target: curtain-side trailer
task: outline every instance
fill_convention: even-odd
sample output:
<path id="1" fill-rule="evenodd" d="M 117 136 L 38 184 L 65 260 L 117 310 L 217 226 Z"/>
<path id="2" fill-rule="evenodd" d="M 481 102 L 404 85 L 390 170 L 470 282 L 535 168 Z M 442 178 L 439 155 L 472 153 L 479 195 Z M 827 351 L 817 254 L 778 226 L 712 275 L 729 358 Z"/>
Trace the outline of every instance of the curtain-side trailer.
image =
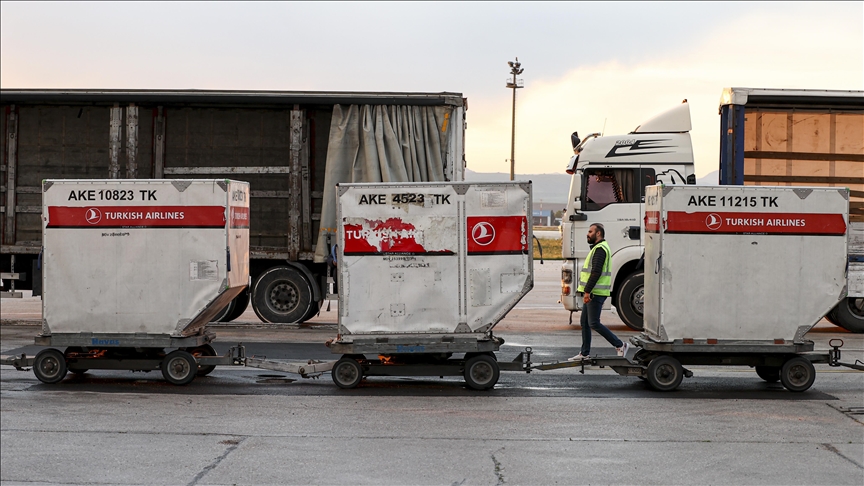
<path id="1" fill-rule="evenodd" d="M 264 321 L 280 323 L 304 322 L 315 315 L 332 290 L 327 278 L 333 274 L 327 260 L 336 241 L 336 184 L 351 182 L 438 182 L 463 181 L 465 113 L 467 104 L 460 93 L 311 92 L 167 90 L 30 90 L 4 89 L 0 91 L 2 145 L 0 229 L 0 270 L 19 274 L 20 281 L 4 280 L 4 288 L 13 285 L 39 293 L 41 234 L 41 182 L 46 179 L 164 179 L 231 178 L 250 182 L 250 292 L 239 295 L 224 311 L 219 320 L 232 320 L 242 314 L 250 301 L 257 315 Z"/>
<path id="2" fill-rule="evenodd" d="M 864 332 L 864 91 L 728 88 L 723 91 L 720 103 L 721 126 L 719 181 L 721 185 L 804 186 L 844 187 L 849 189 L 848 297 L 837 305 L 825 318 L 853 332 Z"/>

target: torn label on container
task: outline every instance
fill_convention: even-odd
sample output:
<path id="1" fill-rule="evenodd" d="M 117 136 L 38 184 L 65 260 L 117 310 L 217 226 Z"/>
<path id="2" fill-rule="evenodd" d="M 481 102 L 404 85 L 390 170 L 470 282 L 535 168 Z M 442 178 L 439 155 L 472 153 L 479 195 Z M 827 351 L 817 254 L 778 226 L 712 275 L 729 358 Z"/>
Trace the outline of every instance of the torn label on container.
<path id="1" fill-rule="evenodd" d="M 205 260 L 201 261 L 190 261 L 190 280 L 211 280 L 215 281 L 218 280 L 218 262 L 215 260 Z"/>

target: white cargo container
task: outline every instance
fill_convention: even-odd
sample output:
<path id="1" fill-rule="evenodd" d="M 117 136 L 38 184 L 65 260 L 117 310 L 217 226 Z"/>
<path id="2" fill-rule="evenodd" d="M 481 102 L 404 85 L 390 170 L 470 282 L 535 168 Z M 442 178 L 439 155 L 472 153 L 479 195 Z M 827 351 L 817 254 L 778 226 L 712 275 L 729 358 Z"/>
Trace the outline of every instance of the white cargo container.
<path id="1" fill-rule="evenodd" d="M 531 199 L 529 183 L 416 183 L 412 184 L 343 184 L 339 186 L 339 241 L 340 333 L 345 341 L 356 335 L 418 333 L 472 333 L 481 336 L 495 325 L 533 286 L 531 227 L 529 220 Z"/>
<path id="2" fill-rule="evenodd" d="M 529 217 L 531 209 L 531 182 L 490 183 L 339 184 L 339 198 L 337 259 L 339 299 L 339 336 L 331 345 L 332 352 L 346 355 L 333 367 L 333 380 L 344 389 L 356 386 L 364 375 L 424 375 L 437 376 L 463 374 L 472 388 L 487 389 L 497 382 L 499 367 L 493 355 L 503 341 L 493 336 L 491 330 L 533 286 L 532 233 Z M 365 359 L 363 353 L 382 356 L 381 361 Z M 466 353 L 465 359 L 449 359 L 453 353 Z"/>
<path id="3" fill-rule="evenodd" d="M 645 225 L 645 333 L 656 342 L 708 344 L 735 342 L 802 343 L 804 334 L 841 300 L 846 297 L 848 190 L 844 188 L 661 186 L 647 187 Z"/>
<path id="4" fill-rule="evenodd" d="M 249 284 L 249 183 L 226 180 L 113 180 L 48 180 L 43 182 L 43 336 L 53 337 L 45 345 L 142 346 L 141 341 L 152 334 L 179 337 L 202 334 L 204 325 Z M 84 341 L 73 339 L 73 335 L 85 337 Z M 138 339 L 134 343 L 123 336 Z"/>

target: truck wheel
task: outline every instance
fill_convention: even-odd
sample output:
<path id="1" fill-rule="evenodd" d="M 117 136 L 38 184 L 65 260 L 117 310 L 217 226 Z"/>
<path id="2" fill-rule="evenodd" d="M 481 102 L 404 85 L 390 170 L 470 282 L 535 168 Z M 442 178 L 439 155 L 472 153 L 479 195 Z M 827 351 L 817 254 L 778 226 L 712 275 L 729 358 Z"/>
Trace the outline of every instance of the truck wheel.
<path id="1" fill-rule="evenodd" d="M 630 275 L 624 280 L 619 291 L 618 290 L 616 308 L 621 319 L 628 327 L 636 331 L 642 331 L 644 328 L 643 316 L 644 308 L 644 272 L 639 272 Z"/>
<path id="2" fill-rule="evenodd" d="M 790 391 L 795 392 L 801 392 L 805 391 L 811 387 L 815 380 L 815 368 L 810 360 L 800 357 L 795 357 L 785 362 L 780 373 L 780 380 L 783 386 Z"/>
<path id="3" fill-rule="evenodd" d="M 303 274 L 299 270 L 289 267 L 274 267 L 263 273 L 255 283 L 252 290 L 252 303 L 255 313 L 262 321 L 272 323 L 298 323 L 303 321 L 312 306 L 312 290 L 311 285 Z"/>
<path id="4" fill-rule="evenodd" d="M 853 333 L 864 333 L 864 297 L 847 297 L 841 301 L 830 314 L 834 319 L 836 324 Z"/>
<path id="5" fill-rule="evenodd" d="M 244 314 L 248 306 L 250 300 L 249 291 L 245 290 L 237 295 L 232 302 L 233 308 L 229 314 L 228 314 L 223 322 L 230 322 L 238 318 Z"/>
<path id="6" fill-rule="evenodd" d="M 335 364 L 331 372 L 332 379 L 337 386 L 344 389 L 350 389 L 356 387 L 361 381 L 363 377 L 363 371 L 361 365 L 354 359 L 350 357 L 343 357 Z"/>
<path id="7" fill-rule="evenodd" d="M 650 361 L 647 370 L 647 380 L 652 387 L 659 391 L 670 391 L 674 390 L 679 386 L 683 379 L 683 368 L 678 360 L 670 356 L 661 356 Z"/>
<path id="8" fill-rule="evenodd" d="M 469 387 L 476 390 L 485 390 L 493 388 L 499 379 L 500 374 L 500 370 L 496 360 L 488 355 L 476 355 L 466 361 L 464 369 L 464 378 Z"/>
<path id="9" fill-rule="evenodd" d="M 47 384 L 51 384 L 59 382 L 66 376 L 68 370 L 64 355 L 57 350 L 49 348 L 41 351 L 36 355 L 33 367 L 34 374 L 40 381 Z"/>
<path id="10" fill-rule="evenodd" d="M 767 382 L 772 383 L 776 382 L 780 379 L 781 367 L 773 366 L 755 366 L 755 370 L 757 375 L 762 379 Z"/>
<path id="11" fill-rule="evenodd" d="M 228 303 L 218 314 L 212 318 L 211 322 L 228 322 L 228 316 L 233 312 L 234 306 L 234 300 Z"/>
<path id="12" fill-rule="evenodd" d="M 173 385 L 185 385 L 191 383 L 195 378 L 198 368 L 194 358 L 189 352 L 182 350 L 175 350 L 167 355 L 161 362 L 160 366 L 164 379 Z"/>
<path id="13" fill-rule="evenodd" d="M 71 355 L 85 352 L 83 347 L 74 346 L 70 347 L 67 347 L 64 353 L 64 357 L 67 361 L 67 365 L 68 371 L 74 374 L 83 374 L 90 370 L 89 369 L 83 368 L 74 368 L 69 366 L 70 356 Z M 72 362 L 71 364 L 75 364 L 78 358 L 71 358 Z"/>
<path id="14" fill-rule="evenodd" d="M 186 349 L 193 357 L 208 356 L 217 356 L 215 349 L 209 344 L 205 344 L 197 347 Z M 215 370 L 216 365 L 197 365 L 197 376 L 206 376 Z"/>
<path id="15" fill-rule="evenodd" d="M 316 316 L 320 311 L 321 305 L 323 301 L 321 302 L 313 302 L 309 309 L 307 313 L 303 318 L 301 322 L 304 322 L 309 320 Z"/>

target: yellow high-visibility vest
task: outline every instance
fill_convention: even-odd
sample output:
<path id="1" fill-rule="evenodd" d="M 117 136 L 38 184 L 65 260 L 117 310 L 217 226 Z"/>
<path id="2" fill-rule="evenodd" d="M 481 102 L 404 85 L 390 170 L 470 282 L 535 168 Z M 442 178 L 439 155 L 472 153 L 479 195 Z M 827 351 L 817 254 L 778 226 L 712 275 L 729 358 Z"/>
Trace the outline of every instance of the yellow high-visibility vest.
<path id="1" fill-rule="evenodd" d="M 590 278 L 591 268 L 591 264 L 596 249 L 599 247 L 604 249 L 606 253 L 605 259 L 600 276 L 592 290 L 592 294 L 600 296 L 610 296 L 612 283 L 611 276 L 611 250 L 605 239 L 591 249 L 580 273 L 579 282 L 577 292 L 584 292 L 585 286 Z"/>

